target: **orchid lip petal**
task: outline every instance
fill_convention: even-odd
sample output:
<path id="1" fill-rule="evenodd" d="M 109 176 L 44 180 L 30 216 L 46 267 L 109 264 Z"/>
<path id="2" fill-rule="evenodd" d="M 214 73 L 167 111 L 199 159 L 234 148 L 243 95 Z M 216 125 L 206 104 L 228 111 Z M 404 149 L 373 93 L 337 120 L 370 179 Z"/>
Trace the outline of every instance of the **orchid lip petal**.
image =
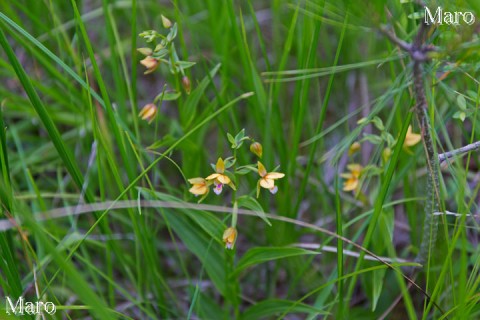
<path id="1" fill-rule="evenodd" d="M 274 188 L 270 188 L 270 192 L 273 194 L 276 194 L 278 190 L 278 187 L 276 186 L 272 187 Z"/>
<path id="2" fill-rule="evenodd" d="M 214 188 L 214 190 L 213 188 L 215 194 L 220 195 L 223 189 L 223 184 L 217 184 Z"/>

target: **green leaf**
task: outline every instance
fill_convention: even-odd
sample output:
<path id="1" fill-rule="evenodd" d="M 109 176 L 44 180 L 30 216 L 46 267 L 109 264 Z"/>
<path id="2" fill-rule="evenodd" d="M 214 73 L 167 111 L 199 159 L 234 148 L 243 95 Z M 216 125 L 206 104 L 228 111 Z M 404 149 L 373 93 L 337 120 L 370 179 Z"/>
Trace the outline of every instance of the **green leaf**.
<path id="1" fill-rule="evenodd" d="M 373 244 L 375 251 L 380 254 L 386 251 L 389 243 L 393 240 L 394 218 L 393 211 L 383 211 L 379 218 L 377 227 L 374 232 L 374 238 L 379 240 Z M 379 270 L 372 271 L 371 287 L 372 301 L 372 311 L 375 311 L 377 304 L 382 292 L 384 286 L 386 273 L 386 269 Z"/>
<path id="2" fill-rule="evenodd" d="M 155 97 L 154 102 L 155 103 L 158 101 L 172 101 L 176 100 L 181 96 L 181 92 L 178 92 L 174 90 L 164 91 L 159 94 Z"/>
<path id="3" fill-rule="evenodd" d="M 411 19 L 416 20 L 423 19 L 424 17 L 424 12 L 420 11 L 421 12 L 415 12 L 411 14 L 408 15 L 408 18 Z"/>
<path id="4" fill-rule="evenodd" d="M 463 111 L 458 111 L 453 114 L 453 118 L 461 120 L 463 123 L 466 117 L 466 113 Z"/>
<path id="5" fill-rule="evenodd" d="M 224 224 L 220 221 L 218 217 L 208 212 L 202 211 L 196 211 L 185 209 L 176 209 L 172 212 L 173 209 L 164 209 L 165 214 L 164 218 L 168 220 L 172 228 L 188 249 L 199 258 L 209 277 L 220 292 L 225 295 L 225 260 L 223 256 L 223 248 L 221 245 L 221 237 L 225 228 Z M 155 199 L 172 202 L 181 202 L 181 200 L 173 196 L 158 192 L 153 192 L 144 188 L 139 188 L 146 199 Z"/>
<path id="6" fill-rule="evenodd" d="M 196 112 L 198 104 L 206 89 L 220 68 L 221 64 L 217 64 L 210 72 L 191 93 L 180 110 L 181 122 L 184 129 L 188 127 L 196 116 L 197 112 Z"/>
<path id="7" fill-rule="evenodd" d="M 29 41 L 53 61 L 60 66 L 60 68 L 76 81 L 84 88 L 89 91 L 92 96 L 105 108 L 105 104 L 103 100 L 80 76 L 71 68 L 64 62 L 34 37 L 8 17 L 4 13 L 0 12 L 0 19 L 10 26 L 11 28 L 15 30 Z"/>
<path id="8" fill-rule="evenodd" d="M 464 96 L 462 95 L 458 95 L 456 100 L 457 100 L 458 107 L 463 111 L 465 111 L 467 107 L 466 106 L 466 100 Z"/>
<path id="9" fill-rule="evenodd" d="M 246 195 L 238 198 L 237 197 L 237 202 L 239 207 L 243 207 L 249 209 L 253 211 L 270 226 L 271 226 L 271 224 L 266 216 L 262 207 L 259 202 L 255 199 L 247 195 Z"/>
<path id="10" fill-rule="evenodd" d="M 177 67 L 178 67 L 182 69 L 187 69 L 195 65 L 196 64 L 195 62 L 183 61 L 177 61 L 176 63 Z"/>
<path id="11" fill-rule="evenodd" d="M 244 175 L 249 173 L 252 172 L 257 172 L 257 168 L 254 168 L 256 167 L 249 165 L 245 165 L 247 166 L 242 166 L 237 168 L 235 171 L 236 174 Z"/>
<path id="12" fill-rule="evenodd" d="M 168 49 L 164 48 L 160 48 L 162 49 L 156 50 L 155 51 L 153 55 L 153 57 L 161 59 L 162 58 L 163 58 L 168 55 L 169 52 Z"/>
<path id="13" fill-rule="evenodd" d="M 384 131 L 385 129 L 383 122 L 378 116 L 375 116 L 372 121 L 376 128 L 381 131 Z"/>
<path id="14" fill-rule="evenodd" d="M 383 140 L 380 136 L 371 134 L 366 134 L 359 142 L 368 141 L 372 143 L 377 145 L 382 143 L 383 141 Z"/>
<path id="15" fill-rule="evenodd" d="M 467 90 L 466 92 L 470 98 L 474 100 L 475 101 L 476 101 L 478 96 L 476 91 L 471 90 Z"/>
<path id="16" fill-rule="evenodd" d="M 381 175 L 379 174 L 383 173 L 383 169 L 378 167 L 374 165 L 367 165 L 367 166 L 363 168 L 362 172 L 365 173 L 369 172 L 367 173 L 370 175 Z"/>
<path id="17" fill-rule="evenodd" d="M 168 146 L 176 142 L 177 138 L 176 138 L 170 134 L 167 134 L 161 139 L 155 142 L 151 145 L 146 148 L 151 150 L 160 148 L 166 146 Z"/>
<path id="18" fill-rule="evenodd" d="M 396 142 L 395 138 L 389 133 L 387 132 L 385 132 L 385 138 L 384 138 L 387 143 L 388 147 L 393 148 Z"/>
<path id="19" fill-rule="evenodd" d="M 64 164 L 80 191 L 84 186 L 84 178 L 75 159 L 72 154 L 71 150 L 67 148 L 49 112 L 49 109 L 45 107 L 33 86 L 31 81 L 24 69 L 18 60 L 13 50 L 10 46 L 2 30 L 0 30 L 0 43 L 9 59 L 12 66 L 31 103 L 38 115 L 52 141 L 53 144 Z M 86 188 L 86 196 L 89 201 L 94 199 L 90 189 Z"/>
<path id="20" fill-rule="evenodd" d="M 250 320 L 261 319 L 265 319 L 269 318 L 278 314 L 283 314 L 284 312 L 291 313 L 311 313 L 317 315 L 326 315 L 329 313 L 322 310 L 306 304 L 288 300 L 269 299 L 257 303 L 245 310 L 245 312 L 241 315 L 241 319 Z"/>
<path id="21" fill-rule="evenodd" d="M 249 267 L 255 265 L 265 262 L 285 258 L 304 255 L 317 255 L 321 253 L 314 251 L 293 247 L 257 247 L 247 251 L 239 261 L 235 270 L 232 275 L 237 274 Z"/>
<path id="22" fill-rule="evenodd" d="M 167 41 L 170 42 L 174 40 L 177 34 L 177 32 L 178 28 L 176 23 L 175 23 L 170 30 L 169 34 L 167 36 Z"/>
<path id="23" fill-rule="evenodd" d="M 221 320 L 225 319 L 225 312 L 221 308 L 217 301 L 211 298 L 208 294 L 201 292 L 201 289 L 198 288 L 199 285 L 197 285 L 196 290 L 198 290 L 198 299 L 196 302 L 195 308 L 197 308 L 200 319 Z"/>
<path id="24" fill-rule="evenodd" d="M 235 164 L 236 160 L 236 159 L 232 157 L 229 157 L 224 159 L 224 163 L 225 169 L 229 169 L 230 168 Z"/>
<path id="25" fill-rule="evenodd" d="M 243 143 L 243 141 L 245 137 L 245 129 L 242 129 L 235 137 L 235 143 L 237 147 L 236 147 L 237 149 L 240 148 Z"/>
<path id="26" fill-rule="evenodd" d="M 234 137 L 229 133 L 227 133 L 227 138 L 228 140 L 231 144 L 231 148 L 234 149 L 236 148 L 236 143 Z"/>

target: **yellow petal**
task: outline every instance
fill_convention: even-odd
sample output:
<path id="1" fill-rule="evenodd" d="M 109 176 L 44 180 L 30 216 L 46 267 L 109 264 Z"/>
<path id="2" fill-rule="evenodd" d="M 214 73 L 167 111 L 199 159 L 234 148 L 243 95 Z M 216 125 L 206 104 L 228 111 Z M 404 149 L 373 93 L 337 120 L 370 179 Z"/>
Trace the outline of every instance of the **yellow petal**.
<path id="1" fill-rule="evenodd" d="M 350 179 L 354 176 L 350 173 L 343 173 L 339 175 L 341 176 L 340 177 L 347 179 Z"/>
<path id="2" fill-rule="evenodd" d="M 216 172 L 219 173 L 224 173 L 225 167 L 224 162 L 222 158 L 220 158 L 217 160 L 216 167 Z"/>
<path id="3" fill-rule="evenodd" d="M 343 190 L 346 191 L 352 191 L 356 189 L 358 185 L 359 182 L 358 179 L 350 179 L 345 182 L 344 181 L 344 185 Z"/>
<path id="4" fill-rule="evenodd" d="M 205 183 L 205 179 L 204 179 L 200 177 L 196 178 L 194 178 L 188 179 L 188 182 L 192 184 L 200 184 Z"/>
<path id="5" fill-rule="evenodd" d="M 222 238 L 225 244 L 227 249 L 233 249 L 233 247 L 235 243 L 237 235 L 237 232 L 235 228 L 231 227 L 228 227 L 224 232 Z"/>
<path id="6" fill-rule="evenodd" d="M 348 155 L 350 156 L 352 155 L 361 149 L 361 144 L 358 142 L 354 142 L 349 148 Z"/>
<path id="7" fill-rule="evenodd" d="M 364 168 L 359 164 L 354 163 L 347 165 L 348 170 L 352 172 L 352 174 L 356 174 L 358 175 L 361 171 Z"/>
<path id="8" fill-rule="evenodd" d="M 274 180 L 270 179 L 262 178 L 264 179 L 260 179 L 260 185 L 264 188 L 269 189 L 274 187 Z"/>
<path id="9" fill-rule="evenodd" d="M 147 69 L 144 73 L 144 74 L 148 74 L 151 73 L 157 69 L 159 65 L 159 61 L 156 59 L 150 56 L 149 56 L 139 62 L 147 68 Z"/>
<path id="10" fill-rule="evenodd" d="M 270 179 L 279 179 L 284 177 L 285 175 L 284 173 L 272 172 L 268 173 L 265 177 L 265 178 Z"/>
<path id="11" fill-rule="evenodd" d="M 143 107 L 139 114 L 139 118 L 140 116 L 142 120 L 153 120 L 157 113 L 157 108 L 155 104 L 151 103 L 149 103 Z"/>
<path id="12" fill-rule="evenodd" d="M 217 178 L 218 181 L 223 184 L 229 184 L 231 181 L 229 177 L 225 175 L 221 174 L 219 174 Z"/>
<path id="13" fill-rule="evenodd" d="M 219 176 L 221 175 L 219 173 L 215 173 L 213 174 L 212 174 L 205 178 L 205 180 L 211 180 L 215 179 Z"/>
<path id="14" fill-rule="evenodd" d="M 195 184 L 192 188 L 189 189 L 189 193 L 190 192 L 195 195 L 202 195 L 207 193 L 208 191 L 208 189 L 206 185 Z"/>
<path id="15" fill-rule="evenodd" d="M 261 177 L 264 177 L 267 173 L 267 172 L 263 164 L 262 164 L 259 160 L 257 164 L 258 168 L 258 172 Z"/>
<path id="16" fill-rule="evenodd" d="M 416 134 L 412 132 L 412 128 L 410 125 L 407 130 L 407 133 L 404 142 L 403 147 L 408 147 L 416 145 L 421 140 L 421 136 L 420 134 Z"/>

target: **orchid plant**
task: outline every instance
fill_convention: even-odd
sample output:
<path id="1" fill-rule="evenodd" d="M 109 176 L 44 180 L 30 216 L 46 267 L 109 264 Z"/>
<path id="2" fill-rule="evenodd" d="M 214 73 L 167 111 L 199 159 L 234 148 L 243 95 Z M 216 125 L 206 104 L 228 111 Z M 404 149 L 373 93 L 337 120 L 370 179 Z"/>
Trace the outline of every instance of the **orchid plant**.
<path id="1" fill-rule="evenodd" d="M 257 199 L 260 195 L 261 188 L 268 189 L 273 195 L 278 191 L 278 187 L 275 183 L 275 181 L 284 177 L 285 175 L 279 172 L 268 172 L 263 164 L 259 160 L 258 162 L 241 166 L 237 166 L 237 152 L 243 146 L 246 141 L 250 142 L 250 150 L 252 154 L 261 159 L 263 154 L 263 149 L 261 144 L 250 137 L 245 135 L 245 131 L 243 128 L 235 137 L 227 133 L 228 140 L 231 144 L 231 148 L 234 155 L 226 158 L 219 157 L 216 163 L 211 165 L 215 172 L 205 177 L 199 177 L 188 179 L 188 182 L 192 185 L 189 192 L 196 196 L 201 196 L 198 202 L 202 202 L 209 194 L 210 188 L 212 188 L 214 193 L 218 196 L 222 194 L 225 184 L 233 191 L 232 200 L 233 206 L 231 226 L 225 230 L 222 238 L 227 249 L 233 249 L 238 234 L 236 229 L 238 210 L 238 206 L 243 206 L 249 209 L 253 209 L 257 214 L 269 224 L 264 214 L 261 206 L 256 199 L 249 195 L 237 197 L 237 188 L 240 176 L 253 172 L 257 173 L 260 176 L 257 182 L 256 193 Z"/>

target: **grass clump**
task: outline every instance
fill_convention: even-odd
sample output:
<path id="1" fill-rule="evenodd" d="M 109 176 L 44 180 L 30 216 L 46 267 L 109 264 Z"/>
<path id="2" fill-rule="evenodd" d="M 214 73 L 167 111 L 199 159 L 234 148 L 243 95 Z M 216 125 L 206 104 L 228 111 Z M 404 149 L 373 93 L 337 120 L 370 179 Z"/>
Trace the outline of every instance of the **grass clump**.
<path id="1" fill-rule="evenodd" d="M 474 1 L 368 1 L 200 1 L 71 1 L 21 1 L 0 3 L 1 80 L 0 133 L 0 301 L 2 318 L 12 312 L 7 301 L 51 302 L 56 312 L 22 310 L 24 316 L 58 319 L 288 319 L 345 318 L 474 319 L 479 317 L 478 182 L 479 155 L 478 108 L 480 100 L 478 23 L 424 24 L 425 7 L 446 12 L 470 12 L 478 18 L 480 9 Z"/>

